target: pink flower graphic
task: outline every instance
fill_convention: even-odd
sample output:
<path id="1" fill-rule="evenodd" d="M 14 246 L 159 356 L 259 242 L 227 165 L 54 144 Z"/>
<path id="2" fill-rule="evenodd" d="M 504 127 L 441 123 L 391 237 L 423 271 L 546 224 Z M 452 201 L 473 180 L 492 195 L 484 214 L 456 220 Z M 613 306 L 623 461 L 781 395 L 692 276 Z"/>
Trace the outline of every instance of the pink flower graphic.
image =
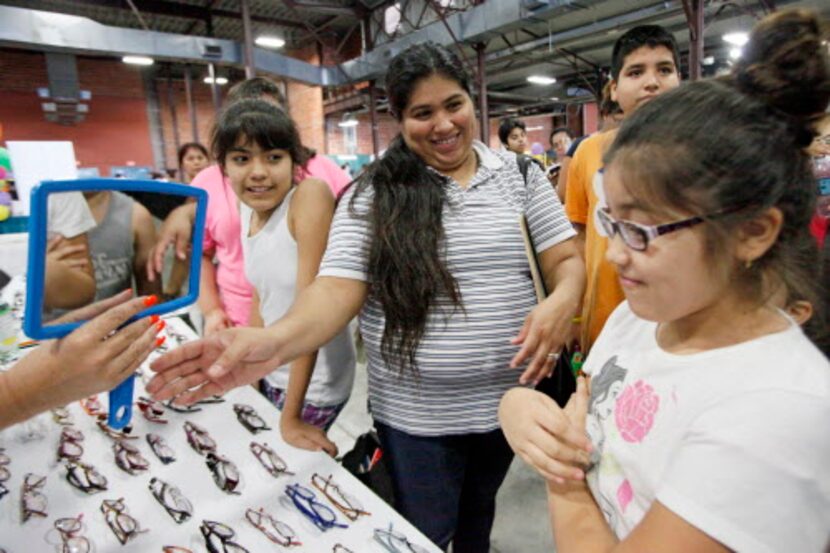
<path id="1" fill-rule="evenodd" d="M 615 409 L 615 419 L 617 427 L 625 441 L 636 443 L 642 441 L 650 430 L 659 407 L 659 398 L 654 392 L 653 388 L 640 379 L 632 385 L 627 386 L 617 399 Z"/>
<path id="2" fill-rule="evenodd" d="M 633 491 L 630 483 L 626 478 L 619 487 L 616 493 L 618 502 L 620 506 L 621 511 L 624 513 L 628 505 L 633 498 Z"/>

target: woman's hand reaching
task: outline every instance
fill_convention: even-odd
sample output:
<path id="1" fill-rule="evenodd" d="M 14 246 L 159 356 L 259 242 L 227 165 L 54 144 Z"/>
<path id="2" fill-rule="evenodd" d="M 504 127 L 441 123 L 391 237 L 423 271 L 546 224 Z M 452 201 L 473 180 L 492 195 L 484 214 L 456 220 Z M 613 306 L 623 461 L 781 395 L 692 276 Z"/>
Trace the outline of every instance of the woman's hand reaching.
<path id="1" fill-rule="evenodd" d="M 282 364 L 279 355 L 280 344 L 270 329 L 256 328 L 234 328 L 220 331 L 210 337 L 187 343 L 155 360 L 150 367 L 156 374 L 145 389 L 157 400 L 174 399 L 177 404 L 187 405 L 208 397 L 222 394 L 234 388 L 255 382 Z"/>

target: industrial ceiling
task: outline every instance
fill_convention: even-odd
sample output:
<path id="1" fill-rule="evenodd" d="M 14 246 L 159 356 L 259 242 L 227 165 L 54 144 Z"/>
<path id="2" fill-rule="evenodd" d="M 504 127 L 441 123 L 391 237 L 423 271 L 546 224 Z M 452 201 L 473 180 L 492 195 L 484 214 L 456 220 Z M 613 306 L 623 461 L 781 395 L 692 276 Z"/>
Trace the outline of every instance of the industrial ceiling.
<path id="1" fill-rule="evenodd" d="M 693 4 L 696 0 L 330 0 L 247 0 L 253 35 L 270 34 L 286 39 L 286 50 L 325 42 L 329 58 L 353 51 L 358 57 L 335 66 L 324 55 L 322 69 L 258 48 L 254 49 L 257 70 L 326 87 L 333 104 L 353 83 L 375 79 L 382 88 L 382 73 L 390 57 L 410 44 L 431 39 L 457 48 L 472 70 L 484 64 L 490 114 L 547 112 L 558 105 L 590 99 L 597 90 L 597 81 L 607 69 L 613 42 L 628 26 L 654 22 L 672 30 L 683 51 L 689 48 L 689 27 L 683 3 Z M 244 31 L 241 0 L 0 0 L 0 46 L 106 54 L 150 53 L 172 62 L 199 63 L 205 44 L 216 43 L 224 48 L 222 57 L 214 61 L 221 66 L 240 68 L 243 64 Z M 830 16 L 830 0 L 704 0 L 705 76 L 729 65 L 730 46 L 721 36 L 728 32 L 749 30 L 755 21 L 774 8 L 809 7 Z M 44 20 L 28 16 L 49 12 L 89 19 L 83 43 L 74 44 L 72 37 L 49 42 L 37 28 Z M 107 39 L 96 43 L 89 35 L 106 32 L 112 38 L 120 29 L 130 40 Z M 556 83 L 537 86 L 526 81 L 531 74 L 556 78 Z M 35 27 L 29 35 L 19 29 L 28 25 Z M 353 110 L 355 101 L 341 104 Z M 3 6 L 16 9 L 2 12 Z M 357 103 L 366 102 L 366 94 Z"/>

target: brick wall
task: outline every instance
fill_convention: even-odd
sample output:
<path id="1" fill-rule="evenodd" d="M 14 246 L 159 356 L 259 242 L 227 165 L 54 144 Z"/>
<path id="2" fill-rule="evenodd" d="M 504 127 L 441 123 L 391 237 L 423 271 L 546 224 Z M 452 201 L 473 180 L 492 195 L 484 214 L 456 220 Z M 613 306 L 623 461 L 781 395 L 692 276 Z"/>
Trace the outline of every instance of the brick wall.
<path id="1" fill-rule="evenodd" d="M 289 113 L 297 126 L 302 142 L 307 146 L 316 150 L 322 154 L 328 153 L 326 146 L 323 101 L 323 91 L 321 87 L 311 86 L 301 83 L 288 81 L 286 91 L 287 101 L 289 108 Z M 319 64 L 319 56 L 316 47 L 311 46 L 302 50 L 291 51 L 291 56 L 313 64 Z"/>
<path id="2" fill-rule="evenodd" d="M 212 98 L 211 86 L 202 82 L 205 75 L 192 68 L 192 89 L 193 101 L 196 114 L 196 122 L 198 141 L 210 150 L 210 135 L 215 119 L 215 111 Z M 154 81 L 158 97 L 164 147 L 166 167 L 175 169 L 178 165 L 177 152 L 177 145 L 175 140 L 172 114 L 170 108 L 168 85 L 167 79 L 161 78 Z M 195 141 L 185 91 L 185 85 L 183 80 L 172 80 L 172 93 L 179 138 L 179 145 Z M 226 85 L 220 88 L 224 94 L 230 85 Z"/>
<path id="3" fill-rule="evenodd" d="M 79 81 L 81 89 L 91 91 L 92 98 L 86 120 L 74 126 L 64 126 L 46 121 L 36 92 L 36 88 L 49 86 L 44 54 L 11 49 L 0 49 L 0 121 L 3 127 L 3 140 L 46 140 L 73 141 L 77 160 L 83 167 L 98 167 L 102 175 L 108 175 L 110 165 L 152 165 L 153 160 L 146 109 L 139 71 L 115 60 L 88 58 L 78 58 Z"/>

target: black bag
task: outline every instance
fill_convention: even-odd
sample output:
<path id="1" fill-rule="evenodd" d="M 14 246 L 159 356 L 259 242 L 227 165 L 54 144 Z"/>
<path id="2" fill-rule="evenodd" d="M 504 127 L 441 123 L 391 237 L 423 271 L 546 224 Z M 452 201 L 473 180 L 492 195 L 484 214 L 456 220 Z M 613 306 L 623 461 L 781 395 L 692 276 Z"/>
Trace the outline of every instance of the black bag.
<path id="1" fill-rule="evenodd" d="M 354 448 L 344 455 L 341 462 L 343 467 L 351 473 L 389 505 L 394 507 L 394 497 L 391 478 L 377 434 L 373 429 L 357 438 Z"/>
<path id="2" fill-rule="evenodd" d="M 568 348 L 564 347 L 554 367 L 554 371 L 550 377 L 542 379 L 536 387 L 536 390 L 544 393 L 553 399 L 562 407 L 564 407 L 571 395 L 576 389 L 576 381 L 571 364 L 571 354 Z M 539 162 L 533 158 L 525 155 L 518 155 L 517 160 L 518 166 L 527 186 L 527 174 L 530 162 Z M 528 239 L 530 230 L 527 227 Z"/>
<path id="3" fill-rule="evenodd" d="M 566 346 L 555 364 L 552 375 L 541 380 L 535 388 L 536 390 L 544 393 L 556 401 L 559 406 L 564 408 L 571 395 L 576 391 L 576 381 L 571 363 L 571 354 Z"/>

